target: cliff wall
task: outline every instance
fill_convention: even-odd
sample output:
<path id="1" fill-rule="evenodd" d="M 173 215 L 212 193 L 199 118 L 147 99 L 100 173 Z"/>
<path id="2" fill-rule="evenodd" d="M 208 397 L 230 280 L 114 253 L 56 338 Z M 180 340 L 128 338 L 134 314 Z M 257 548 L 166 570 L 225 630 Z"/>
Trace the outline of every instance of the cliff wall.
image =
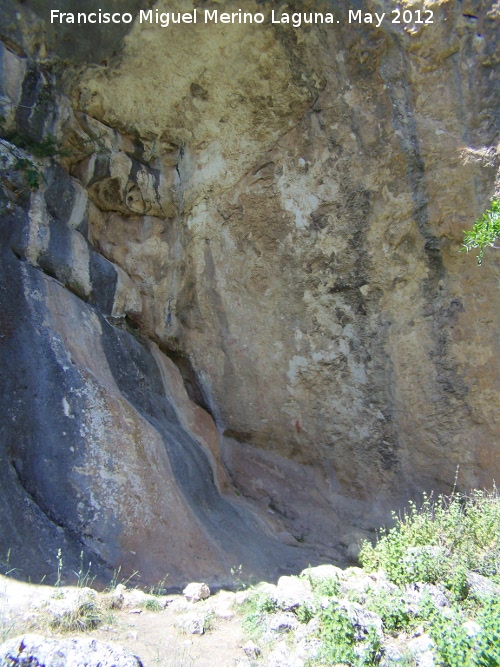
<path id="1" fill-rule="evenodd" d="M 22 567 L 43 570 L 43 533 L 77 557 L 81 547 L 108 569 L 139 570 L 149 582 L 169 571 L 173 584 L 200 575 L 229 581 L 231 567 L 243 564 L 247 575 L 295 568 L 301 562 L 345 558 L 346 548 L 421 490 L 449 490 L 457 477 L 460 487 L 491 485 L 499 476 L 499 257 L 491 253 L 485 267 L 458 252 L 463 231 L 481 213 L 498 187 L 499 145 L 498 4 L 484 0 L 426 2 L 433 24 L 347 23 L 348 4 L 292 3 L 294 11 L 332 12 L 332 25 L 242 24 L 191 24 L 163 27 L 136 22 L 112 36 L 102 26 L 56 29 L 48 24 L 44 3 L 5 4 L 1 69 L 4 127 L 2 216 L 4 253 L 2 365 L 5 391 L 1 432 L 4 517 L 3 547 L 15 546 L 21 563 L 28 519 L 41 531 Z M 27 186 L 14 136 L 37 143 L 55 134 L 65 151 L 41 161 L 39 189 Z M 275 3 L 226 2 L 224 9 L 251 12 L 292 11 Z M 395 2 L 359 3 L 363 14 L 394 10 Z M 193 12 L 193 3 L 182 1 L 151 6 L 162 11 Z M 404 2 L 411 13 L 424 6 Z"/>

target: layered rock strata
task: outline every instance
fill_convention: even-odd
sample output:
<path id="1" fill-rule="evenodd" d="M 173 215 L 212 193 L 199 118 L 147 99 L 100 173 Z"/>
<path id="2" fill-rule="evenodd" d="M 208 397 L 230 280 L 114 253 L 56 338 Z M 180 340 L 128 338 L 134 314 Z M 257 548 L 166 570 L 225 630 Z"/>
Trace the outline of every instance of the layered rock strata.
<path id="1" fill-rule="evenodd" d="M 6 525 L 20 555 L 30 521 L 41 537 L 23 563 L 43 563 L 45 539 L 63 544 L 77 561 L 80 548 L 110 569 L 138 570 L 150 580 L 168 571 L 177 583 L 201 576 L 223 582 L 232 566 L 244 564 L 247 572 L 271 571 L 315 558 L 333 558 L 388 516 L 388 511 L 424 489 L 447 490 L 457 481 L 464 488 L 491 484 L 499 475 L 497 404 L 499 399 L 499 258 L 491 254 L 485 267 L 458 253 L 462 229 L 470 226 L 494 193 L 498 167 L 498 6 L 486 0 L 425 3 L 434 13 L 433 24 L 347 24 L 347 5 L 314 7 L 338 16 L 333 26 L 241 25 L 180 25 L 167 30 L 136 21 L 114 52 L 99 47 L 97 63 L 88 47 L 90 26 L 70 32 L 80 63 L 60 63 L 67 47 L 54 40 L 42 8 L 28 3 L 15 19 L 8 1 L 1 29 L 3 134 L 12 141 L 2 147 L 3 338 L 2 497 Z M 65 151 L 39 162 L 39 188 L 32 190 L 18 161 L 34 159 L 13 144 L 20 136 L 28 150 L 55 134 Z M 394 9 L 394 3 L 365 3 L 364 12 Z M 169 4 L 169 10 L 193 11 L 188 0 Z M 267 11 L 271 5 L 243 2 L 241 9 Z M 420 5 L 405 1 L 404 7 L 413 13 Z"/>

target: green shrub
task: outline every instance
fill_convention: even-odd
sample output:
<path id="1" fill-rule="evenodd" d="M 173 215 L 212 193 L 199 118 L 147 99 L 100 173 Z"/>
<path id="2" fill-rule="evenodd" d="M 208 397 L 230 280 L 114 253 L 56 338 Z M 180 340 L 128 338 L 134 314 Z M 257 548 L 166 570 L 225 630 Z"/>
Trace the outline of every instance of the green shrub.
<path id="1" fill-rule="evenodd" d="M 328 664 L 344 663 L 353 664 L 356 660 L 356 655 L 354 651 L 355 635 L 353 626 L 345 610 L 340 607 L 336 602 L 332 602 L 328 607 L 320 612 L 320 637 L 322 644 L 321 658 L 326 660 Z"/>
<path id="2" fill-rule="evenodd" d="M 401 591 L 389 592 L 383 590 L 371 591 L 367 595 L 365 602 L 366 608 L 374 612 L 380 616 L 383 622 L 385 632 L 392 633 L 400 631 L 408 626 L 412 619 L 411 615 L 407 612 L 407 605 L 405 602 Z"/>
<path id="3" fill-rule="evenodd" d="M 296 611 L 296 616 L 300 623 L 306 624 L 314 617 L 316 613 L 316 609 L 311 606 L 307 604 L 301 604 Z"/>
<path id="4" fill-rule="evenodd" d="M 464 241 L 461 250 L 468 252 L 474 248 L 479 248 L 479 253 L 477 257 L 479 266 L 481 265 L 485 247 L 491 246 L 495 247 L 495 241 L 500 238 L 500 199 L 493 198 L 489 209 L 484 212 L 474 225 L 471 230 L 464 231 Z"/>
<path id="5" fill-rule="evenodd" d="M 243 610 L 244 616 L 242 626 L 247 635 L 254 637 L 258 636 L 264 631 L 267 615 L 276 611 L 276 605 L 274 601 L 268 593 L 260 591 L 254 591 L 245 602 L 243 606 Z"/>
<path id="6" fill-rule="evenodd" d="M 324 578 L 322 579 L 309 577 L 312 589 L 315 595 L 319 596 L 334 597 L 338 595 L 340 591 L 340 583 L 337 577 Z"/>
<path id="7" fill-rule="evenodd" d="M 478 641 L 474 649 L 472 658 L 473 662 L 472 664 L 478 667 L 500 667 L 500 600 L 497 598 L 492 598 L 485 603 L 483 608 L 478 615 L 477 620 L 478 624 L 482 627 L 483 631 L 478 637 Z"/>
<path id="8" fill-rule="evenodd" d="M 381 641 L 375 628 L 370 627 L 366 636 L 363 641 L 356 641 L 354 627 L 346 611 L 334 600 L 329 606 L 321 610 L 319 615 L 320 623 L 319 637 L 323 643 L 318 658 L 321 665 L 333 665 L 340 664 L 352 667 L 371 667 L 378 664 L 380 656 Z"/>
<path id="9" fill-rule="evenodd" d="M 367 570 L 383 569 L 394 583 L 402 584 L 420 581 L 434 583 L 441 581 L 459 600 L 467 596 L 466 571 L 472 570 L 480 574 L 497 579 L 500 571 L 500 499 L 496 490 L 489 492 L 475 490 L 469 496 L 454 494 L 449 497 L 441 495 L 435 502 L 425 495 L 421 506 L 417 507 L 415 503 L 410 503 L 408 511 L 401 517 L 393 516 L 395 525 L 381 536 L 374 547 L 365 541 L 359 558 Z"/>
<path id="10" fill-rule="evenodd" d="M 437 612 L 433 617 L 431 621 L 430 634 L 436 645 L 436 649 L 440 662 L 448 667 L 465 667 L 470 664 L 470 654 L 474 639 L 469 637 L 461 619 L 457 617 L 448 618 Z"/>

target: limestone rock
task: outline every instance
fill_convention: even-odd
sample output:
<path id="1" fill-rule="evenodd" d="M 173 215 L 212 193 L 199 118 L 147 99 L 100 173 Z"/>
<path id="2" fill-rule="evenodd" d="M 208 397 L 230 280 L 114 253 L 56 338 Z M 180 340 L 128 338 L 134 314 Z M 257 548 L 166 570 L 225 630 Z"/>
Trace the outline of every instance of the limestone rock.
<path id="1" fill-rule="evenodd" d="M 314 598 L 310 582 L 306 579 L 300 579 L 296 577 L 280 577 L 274 596 L 274 599 L 278 607 L 284 611 L 290 611 L 297 608 L 301 605 L 314 602 Z"/>
<path id="2" fill-rule="evenodd" d="M 436 606 L 441 608 L 450 606 L 446 591 L 443 586 L 438 586 L 430 584 L 416 582 L 418 583 L 409 584 L 404 587 L 405 596 L 405 600 L 407 607 L 407 612 L 411 614 L 416 615 L 422 602 L 426 597 L 430 597 Z"/>
<path id="3" fill-rule="evenodd" d="M 268 656 L 267 663 L 267 667 L 304 667 L 305 662 L 293 652 L 290 649 L 285 642 L 279 642 Z"/>
<path id="4" fill-rule="evenodd" d="M 472 18 L 453 0 L 434 2 L 435 22 L 424 26 L 347 24 L 342 18 L 328 26 L 182 25 L 163 41 L 159 27 L 138 21 L 118 28 L 65 26 L 60 40 L 34 8 L 41 3 L 4 0 L 0 19 L 0 113 L 5 119 L 5 135 L 32 150 L 54 135 L 68 153 L 39 158 L 25 149 L 1 141 L 0 246 L 3 280 L 0 295 L 1 379 L 0 553 L 11 549 L 12 564 L 32 577 L 57 576 L 56 550 L 63 547 L 67 572 L 77 571 L 81 547 L 104 582 L 118 565 L 127 576 L 138 570 L 144 582 L 153 583 L 169 572 L 172 586 L 207 577 L 217 585 L 234 582 L 230 564 L 244 565 L 245 576 L 276 576 L 327 560 L 339 562 L 358 548 L 348 533 L 373 529 L 422 489 L 449 490 L 459 463 L 461 487 L 490 486 L 498 477 L 499 325 L 498 252 L 486 268 L 458 253 L 463 231 L 480 215 L 498 186 L 498 5 L 477 0 Z M 254 0 L 227 0 L 227 10 L 256 10 Z M 191 12 L 190 0 L 174 0 L 169 9 Z M 162 357 L 166 351 L 180 367 L 177 375 Z M 124 0 L 124 6 L 135 12 L 140 0 Z M 176 391 L 181 374 L 186 391 Z"/>
<path id="5" fill-rule="evenodd" d="M 69 631 L 88 630 L 98 626 L 102 621 L 102 611 L 96 592 L 89 588 L 75 589 L 68 589 L 43 603 L 42 611 L 47 620 L 50 627 Z"/>
<path id="6" fill-rule="evenodd" d="M 235 593 L 227 591 L 221 591 L 212 599 L 212 603 L 211 607 L 216 617 L 226 619 L 230 619 L 234 617 L 234 613 L 233 606 L 235 605 L 236 597 Z"/>
<path id="7" fill-rule="evenodd" d="M 469 594 L 473 597 L 478 599 L 491 597 L 500 595 L 500 586 L 496 584 L 489 579 L 475 572 L 469 571 L 467 574 L 467 584 L 469 588 Z"/>
<path id="8" fill-rule="evenodd" d="M 300 576 L 313 581 L 322 581 L 326 579 L 340 580 L 344 575 L 344 570 L 332 564 L 323 564 L 315 567 L 309 567 L 301 572 Z"/>
<path id="9" fill-rule="evenodd" d="M 200 583 L 192 582 L 183 590 L 183 594 L 187 600 L 193 602 L 197 602 L 204 599 L 210 597 L 210 589 L 208 585 L 204 583 Z"/>
<path id="10" fill-rule="evenodd" d="M 409 650 L 413 653 L 417 666 L 418 667 L 434 667 L 435 663 L 433 649 L 435 645 L 431 637 L 427 634 L 423 634 L 410 640 L 407 645 Z"/>
<path id="11" fill-rule="evenodd" d="M 362 641 L 366 636 L 371 628 L 375 630 L 379 637 L 383 637 L 383 625 L 382 620 L 379 615 L 366 609 L 360 604 L 344 601 L 340 604 L 345 610 L 354 628 L 356 641 Z"/>
<path id="12" fill-rule="evenodd" d="M 389 641 L 384 643 L 382 647 L 382 655 L 380 663 L 381 667 L 392 667 L 403 661 L 404 657 L 399 646 L 394 643 Z"/>
<path id="13" fill-rule="evenodd" d="M 471 638 L 481 633 L 483 629 L 478 623 L 472 620 L 468 620 L 461 625 L 466 630 L 467 636 Z"/>
<path id="14" fill-rule="evenodd" d="M 122 584 L 118 584 L 115 588 L 105 595 L 105 604 L 111 609 L 120 609 L 124 606 L 126 587 Z"/>
<path id="15" fill-rule="evenodd" d="M 47 638 L 34 634 L 28 634 L 9 640 L 0 646 L 0 666 L 7 667 L 30 665 L 34 667 L 143 667 L 140 659 L 119 647 L 93 639 L 84 638 L 66 639 Z"/>
<path id="16" fill-rule="evenodd" d="M 243 650 L 247 656 L 248 657 L 254 659 L 258 658 L 261 653 L 260 649 L 255 643 L 251 641 L 247 641 L 243 646 Z"/>
<path id="17" fill-rule="evenodd" d="M 206 612 L 190 612 L 179 616 L 174 620 L 174 625 L 187 634 L 202 635 L 204 634 L 209 616 Z"/>
<path id="18" fill-rule="evenodd" d="M 296 617 L 293 613 L 287 612 L 279 612 L 281 613 L 272 614 L 267 622 L 267 630 L 271 633 L 286 633 L 296 629 L 298 626 L 298 622 Z"/>

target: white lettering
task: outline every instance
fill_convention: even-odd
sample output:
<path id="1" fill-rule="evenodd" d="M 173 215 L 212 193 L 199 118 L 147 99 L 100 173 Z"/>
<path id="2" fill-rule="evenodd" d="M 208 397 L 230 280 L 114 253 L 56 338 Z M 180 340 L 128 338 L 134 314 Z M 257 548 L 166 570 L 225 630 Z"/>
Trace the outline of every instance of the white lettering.
<path id="1" fill-rule="evenodd" d="M 205 23 L 210 22 L 208 21 L 213 21 L 217 24 L 217 18 L 218 10 L 213 10 L 211 14 L 210 10 L 205 10 Z"/>

